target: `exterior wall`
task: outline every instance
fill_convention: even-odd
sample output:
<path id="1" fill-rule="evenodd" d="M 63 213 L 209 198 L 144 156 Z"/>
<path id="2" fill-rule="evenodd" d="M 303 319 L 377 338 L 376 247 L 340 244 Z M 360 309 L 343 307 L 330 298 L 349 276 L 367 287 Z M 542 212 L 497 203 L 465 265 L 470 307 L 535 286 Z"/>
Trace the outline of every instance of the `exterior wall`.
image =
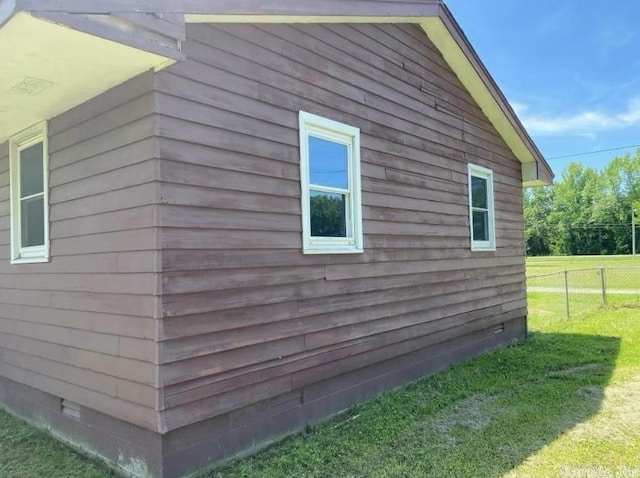
<path id="1" fill-rule="evenodd" d="M 8 143 L 0 145 L 0 376 L 58 397 L 58 412 L 61 398 L 149 429 L 156 430 L 158 401 L 156 328 L 159 311 L 159 257 L 155 219 L 157 162 L 155 158 L 153 77 L 150 72 L 115 88 L 49 121 L 50 220 L 51 258 L 50 263 L 10 265 L 10 224 Z"/>
<path id="2" fill-rule="evenodd" d="M 162 203 L 160 209 L 164 315 L 160 335 L 163 427 L 173 430 L 286 394 L 286 406 L 295 410 L 386 375 L 401 376 L 409 365 L 427 370 L 423 349 L 461 337 L 474 337 L 513 322 L 518 337 L 524 336 L 525 300 L 521 175 L 519 164 L 418 25 L 188 25 L 184 51 L 189 59 L 156 75 Z M 362 138 L 362 192 L 365 253 L 358 255 L 302 255 L 298 128 L 299 109 L 361 128 Z M 470 252 L 466 164 L 471 162 L 494 170 L 497 252 Z"/>
<path id="3" fill-rule="evenodd" d="M 174 430 L 164 435 L 162 469 L 164 478 L 183 476 L 188 473 L 239 456 L 251 453 L 273 441 L 304 428 L 307 423 L 320 421 L 346 409 L 353 404 L 370 398 L 384 391 L 411 381 L 492 348 L 507 344 L 524 336 L 526 327 L 524 320 L 514 320 L 506 323 L 503 333 L 497 334 L 490 328 L 463 335 L 441 342 L 427 345 L 416 351 L 318 382 L 304 389 L 302 400 L 299 391 L 286 392 L 233 411 Z"/>
<path id="4" fill-rule="evenodd" d="M 31 423 L 53 433 L 55 437 L 73 447 L 105 459 L 108 463 L 125 475 L 143 478 L 162 477 L 162 436 L 158 433 L 118 419 L 91 408 L 80 406 L 78 410 L 81 418 L 78 419 L 60 412 L 60 397 L 0 376 L 0 404 Z"/>
<path id="5" fill-rule="evenodd" d="M 9 165 L 7 144 L 0 145 L 0 378 L 0 402 L 117 463 L 123 448 L 128 455 L 121 464 L 132 474 L 137 463 L 155 476 L 176 476 L 235 455 L 339 411 L 359 401 L 480 352 L 525 336 L 525 314 L 521 166 L 419 27 L 410 25 L 189 25 L 184 50 L 188 60 L 156 74 L 144 74 L 52 120 L 49 124 L 51 263 L 14 266 L 9 264 Z M 364 255 L 302 255 L 298 122 L 299 109 L 361 128 Z M 470 251 L 466 164 L 471 162 L 494 170 L 497 252 Z M 79 403 L 80 421 L 60 412 L 60 398 Z"/>
<path id="6" fill-rule="evenodd" d="M 425 347 L 415 352 L 316 383 L 304 392 L 315 398 L 299 403 L 298 392 L 289 392 L 256 402 L 248 406 L 171 431 L 163 435 L 134 425 L 85 407 L 80 407 L 81 421 L 60 413 L 59 397 L 0 377 L 0 403 L 33 423 L 54 431 L 56 437 L 75 447 L 98 455 L 120 470 L 125 476 L 167 478 L 180 477 L 243 454 L 251 453 L 273 441 L 303 428 L 307 423 L 320 421 L 355 403 L 491 348 L 506 344 L 522 336 L 525 331 L 524 320 L 515 320 L 505 324 L 504 332 L 496 335 L 492 329 L 485 329 Z"/>

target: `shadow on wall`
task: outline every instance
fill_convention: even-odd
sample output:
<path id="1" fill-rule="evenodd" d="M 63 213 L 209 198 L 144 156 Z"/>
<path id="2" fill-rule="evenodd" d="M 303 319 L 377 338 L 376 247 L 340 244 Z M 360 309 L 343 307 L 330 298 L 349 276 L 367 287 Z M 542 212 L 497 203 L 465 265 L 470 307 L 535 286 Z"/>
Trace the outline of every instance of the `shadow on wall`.
<path id="1" fill-rule="evenodd" d="M 398 476 L 463 477 L 467 476 L 500 477 L 512 470 L 538 451 L 598 412 L 604 397 L 604 392 L 614 369 L 620 346 L 620 338 L 591 335 L 534 333 L 522 344 L 490 353 L 421 380 L 405 388 L 390 392 L 377 399 L 357 406 L 328 423 L 314 428 L 304 435 L 287 439 L 254 456 L 201 476 Z"/>

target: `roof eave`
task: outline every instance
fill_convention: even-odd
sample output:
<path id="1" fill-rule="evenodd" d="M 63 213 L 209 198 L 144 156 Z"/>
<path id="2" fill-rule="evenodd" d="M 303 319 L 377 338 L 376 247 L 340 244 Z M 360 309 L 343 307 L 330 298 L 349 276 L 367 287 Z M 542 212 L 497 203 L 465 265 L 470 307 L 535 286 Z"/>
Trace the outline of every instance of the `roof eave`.
<path id="1" fill-rule="evenodd" d="M 46 0 L 11 0 L 17 2 L 18 10 L 87 14 L 151 13 L 160 14 L 209 15 L 224 16 L 234 15 L 245 16 L 275 16 L 300 17 L 321 16 L 326 18 L 343 16 L 354 17 L 375 17 L 379 18 L 394 16 L 412 18 L 437 15 L 441 0 L 422 0 L 418 2 L 411 0 L 402 1 L 394 0 L 352 0 L 348 1 L 338 0 L 173 0 L 59 0 L 53 2 Z"/>
<path id="2" fill-rule="evenodd" d="M 524 127 L 495 81 L 482 62 L 466 36 L 446 5 L 441 3 L 438 16 L 427 20 L 422 23 L 423 28 L 431 40 L 438 48 L 464 85 L 522 164 L 523 184 L 529 186 L 551 183 L 554 175 L 550 167 Z M 535 163 L 534 167 L 529 163 Z"/>
<path id="3" fill-rule="evenodd" d="M 175 22 L 166 20 L 172 16 L 182 20 L 180 27 L 184 28 L 184 23 L 245 23 L 249 22 L 274 23 L 419 23 L 522 165 L 522 181 L 525 186 L 551 183 L 554 174 L 447 7 L 439 0 L 408 1 L 386 0 L 354 0 L 347 2 L 336 0 L 299 0 L 295 1 L 269 0 L 182 0 L 159 0 L 152 2 L 145 0 L 59 0 L 52 2 L 41 0 L 0 0 L 0 26 L 17 11 L 27 11 L 39 17 L 68 24 L 73 22 L 72 28 L 89 30 L 108 39 L 122 42 L 157 54 L 160 46 L 164 55 L 180 60 L 179 44 L 182 35 L 168 35 L 171 41 L 177 41 L 171 55 L 167 55 L 167 46 L 158 41 L 158 34 L 165 34 L 167 25 L 175 31 Z M 137 33 L 141 31 L 147 36 L 138 35 L 133 44 L 129 30 L 123 39 L 122 28 L 131 24 Z M 92 25 L 85 29 L 83 25 Z M 150 28 L 151 34 L 145 32 Z"/>
<path id="4" fill-rule="evenodd" d="M 137 40 L 119 42 L 105 39 L 106 33 L 126 37 L 126 33 L 114 28 L 110 25 L 96 25 L 106 32 L 104 36 L 93 34 L 95 27 L 88 32 L 83 28 L 91 21 L 84 18 L 73 18 L 70 26 L 62 21 L 70 20 L 65 17 L 55 18 L 14 10 L 0 28 L 0 117 L 0 143 L 35 124 L 52 118 L 94 97 L 107 90 L 151 69 L 158 69 L 174 62 L 170 48 L 161 47 L 171 53 L 164 54 L 152 53 L 136 44 Z"/>

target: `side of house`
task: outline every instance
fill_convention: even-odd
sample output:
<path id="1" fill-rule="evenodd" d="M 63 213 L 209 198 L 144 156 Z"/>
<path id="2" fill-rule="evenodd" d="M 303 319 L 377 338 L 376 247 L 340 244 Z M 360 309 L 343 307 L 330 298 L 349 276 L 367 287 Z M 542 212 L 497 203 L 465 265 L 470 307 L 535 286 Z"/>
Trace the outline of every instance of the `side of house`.
<path id="1" fill-rule="evenodd" d="M 175 477 L 244 453 L 398 385 L 526 334 L 522 186 L 549 182 L 553 174 L 445 6 L 439 1 L 301 0 L 297 2 L 122 2 L 61 0 L 47 3 L 0 0 L 0 179 L 0 404 L 81 447 L 96 452 L 133 476 Z"/>
<path id="2" fill-rule="evenodd" d="M 157 162 L 154 144 L 155 108 L 152 73 L 146 73 L 31 129 L 28 135 L 0 145 L 0 402 L 11 410 L 78 443 L 108 443 L 132 425 L 156 431 L 158 398 L 156 329 L 160 315 L 159 260 L 156 221 Z M 152 443 L 118 442 L 123 457 L 141 455 L 139 448 Z M 48 212 L 48 221 L 29 208 L 38 207 L 38 200 Z M 105 416 L 115 417 L 105 426 Z"/>
<path id="3" fill-rule="evenodd" d="M 160 335 L 161 380 L 164 388 L 162 423 L 168 433 L 165 464 L 169 476 L 179 472 L 187 461 L 197 469 L 203 456 L 218 460 L 340 410 L 360 400 L 481 351 L 525 336 L 525 308 L 521 165 L 420 27 L 416 25 L 227 25 L 188 25 L 183 50 L 188 59 L 156 74 L 161 192 L 162 291 L 164 315 Z M 346 198 L 346 230 L 353 229 L 352 243 L 305 236 L 305 202 L 319 195 Z M 360 155 L 360 184 L 335 186 L 357 170 L 337 163 L 327 170 L 314 170 L 312 155 L 318 138 L 350 148 L 351 160 Z M 477 193 L 470 206 L 470 181 Z M 470 224 L 473 216 L 475 238 L 472 242 Z M 309 137 L 300 134 L 301 128 L 310 128 Z M 359 149 L 350 139 L 358 135 Z"/>

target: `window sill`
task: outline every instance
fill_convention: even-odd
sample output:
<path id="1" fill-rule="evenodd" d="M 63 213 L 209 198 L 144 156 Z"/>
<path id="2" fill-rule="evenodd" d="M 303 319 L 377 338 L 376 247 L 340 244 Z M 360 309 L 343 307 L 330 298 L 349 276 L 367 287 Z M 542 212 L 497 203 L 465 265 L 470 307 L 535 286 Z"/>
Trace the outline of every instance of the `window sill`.
<path id="1" fill-rule="evenodd" d="M 309 254 L 361 254 L 364 252 L 361 248 L 346 247 L 342 248 L 334 247 L 330 248 L 326 247 L 319 248 L 304 248 L 302 252 L 306 255 Z"/>
<path id="2" fill-rule="evenodd" d="M 9 262 L 13 265 L 27 264 L 38 263 L 47 263 L 51 260 L 47 257 L 35 257 L 31 258 L 21 258 L 13 259 Z"/>
<path id="3" fill-rule="evenodd" d="M 480 244 L 474 245 L 472 243 L 471 250 L 471 251 L 476 252 L 495 252 L 496 250 L 496 246 L 494 245 L 484 245 Z"/>

